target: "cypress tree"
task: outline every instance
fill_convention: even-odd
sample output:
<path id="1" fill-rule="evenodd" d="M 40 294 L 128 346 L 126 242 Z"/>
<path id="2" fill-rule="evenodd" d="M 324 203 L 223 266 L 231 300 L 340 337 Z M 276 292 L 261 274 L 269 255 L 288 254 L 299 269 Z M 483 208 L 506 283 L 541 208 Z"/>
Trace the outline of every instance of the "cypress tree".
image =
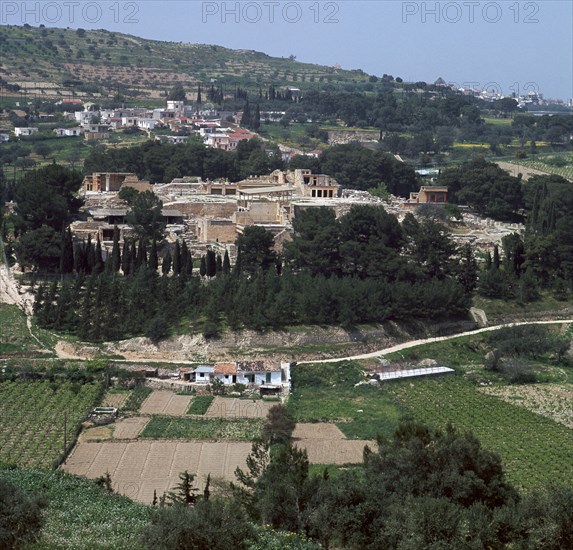
<path id="1" fill-rule="evenodd" d="M 142 266 L 147 266 L 147 254 L 146 249 L 145 242 L 142 238 L 138 242 L 137 260 L 136 263 L 137 268 L 141 267 Z"/>
<path id="2" fill-rule="evenodd" d="M 222 271 L 225 275 L 230 273 L 230 260 L 229 255 L 227 250 L 225 250 L 225 252 L 222 265 Z"/>
<path id="3" fill-rule="evenodd" d="M 216 258 L 215 254 L 212 250 L 208 250 L 207 252 L 205 261 L 206 265 L 206 274 L 208 277 L 212 277 L 216 275 Z"/>
<path id="4" fill-rule="evenodd" d="M 177 275 L 181 274 L 181 251 L 178 239 L 175 243 L 174 251 L 172 259 L 173 261 L 173 273 Z"/>
<path id="5" fill-rule="evenodd" d="M 95 251 L 94 245 L 91 241 L 91 235 L 89 233 L 86 247 L 87 269 L 87 273 L 92 273 L 96 262 Z"/>
<path id="6" fill-rule="evenodd" d="M 496 269 L 499 269 L 500 267 L 500 258 L 498 245 L 495 245 L 494 248 L 493 260 L 493 264 Z"/>
<path id="7" fill-rule="evenodd" d="M 130 269 L 131 265 L 131 261 L 130 246 L 129 241 L 125 238 L 123 246 L 123 252 L 121 258 L 121 268 L 124 275 L 127 276 L 131 273 Z"/>
<path id="8" fill-rule="evenodd" d="M 216 274 L 218 274 L 222 273 L 222 259 L 220 255 L 221 254 L 217 254 L 216 259 Z"/>
<path id="9" fill-rule="evenodd" d="M 199 85 L 198 89 L 197 98 L 197 104 L 201 104 L 202 102 L 201 86 Z"/>
<path id="10" fill-rule="evenodd" d="M 189 249 L 187 249 L 186 255 L 187 257 L 185 263 L 185 272 L 184 270 L 185 275 L 189 277 L 192 276 L 193 270 L 193 259 L 191 253 Z"/>
<path id="11" fill-rule="evenodd" d="M 200 275 L 201 277 L 205 277 L 207 270 L 206 265 L 206 261 L 205 256 L 203 256 L 201 257 L 200 268 Z"/>
<path id="12" fill-rule="evenodd" d="M 155 238 L 152 242 L 152 245 L 149 257 L 149 261 L 148 263 L 149 269 L 153 272 L 151 273 L 156 273 L 158 268 L 158 263 L 157 246 Z"/>
<path id="13" fill-rule="evenodd" d="M 243 127 L 249 128 L 250 127 L 252 122 L 251 119 L 251 115 L 249 103 L 248 98 L 247 98 L 243 111 L 243 112 L 240 124 Z"/>
<path id="14" fill-rule="evenodd" d="M 254 131 L 258 131 L 260 127 L 260 119 L 261 121 L 260 109 L 259 105 L 257 102 L 255 112 L 252 123 L 252 127 Z"/>
<path id="15" fill-rule="evenodd" d="M 237 255 L 234 268 L 234 274 L 236 275 L 240 275 L 241 273 L 242 266 L 241 265 L 242 261 L 241 260 L 241 252 L 240 247 L 237 251 Z"/>
<path id="16" fill-rule="evenodd" d="M 168 248 L 167 251 L 163 258 L 162 263 L 162 274 L 166 276 L 171 270 L 172 260 L 171 254 Z"/>
<path id="17" fill-rule="evenodd" d="M 180 266 L 181 264 L 180 272 L 182 273 L 186 273 L 187 263 L 189 259 L 189 253 L 187 245 L 185 241 L 183 239 L 183 241 L 180 248 Z"/>
<path id="18" fill-rule="evenodd" d="M 130 263 L 129 270 L 130 274 L 134 274 L 136 271 L 138 263 L 137 252 L 135 241 L 133 240 L 130 245 L 130 257 L 129 255 Z"/>
<path id="19" fill-rule="evenodd" d="M 68 226 L 68 230 L 63 234 L 62 251 L 61 250 L 60 266 L 60 274 L 68 274 L 73 272 L 74 268 L 74 249 L 71 230 Z"/>
<path id="20" fill-rule="evenodd" d="M 101 243 L 100 238 L 98 232 L 97 239 L 95 249 L 94 258 L 95 256 L 93 271 L 95 274 L 99 274 L 103 272 L 104 266 Z"/>
<path id="21" fill-rule="evenodd" d="M 121 257 L 120 252 L 119 239 L 120 235 L 119 228 L 115 224 L 114 229 L 112 252 L 110 263 L 111 268 L 115 273 L 119 272 L 121 265 Z"/>
<path id="22" fill-rule="evenodd" d="M 489 270 L 491 268 L 492 264 L 492 257 L 490 252 L 488 250 L 485 259 L 485 264 L 486 270 Z"/>

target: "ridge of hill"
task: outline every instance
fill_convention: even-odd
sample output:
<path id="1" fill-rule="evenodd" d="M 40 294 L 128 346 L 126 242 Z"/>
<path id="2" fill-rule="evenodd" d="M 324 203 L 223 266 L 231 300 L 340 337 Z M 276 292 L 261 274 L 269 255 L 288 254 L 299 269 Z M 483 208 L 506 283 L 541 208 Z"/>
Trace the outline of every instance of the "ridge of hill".
<path id="1" fill-rule="evenodd" d="M 109 97 L 120 92 L 125 96 L 160 99 L 173 85 L 182 84 L 190 94 L 189 99 L 195 99 L 199 85 L 223 85 L 229 93 L 237 86 L 266 89 L 270 84 L 277 86 L 293 85 L 302 89 L 317 86 L 322 83 L 355 85 L 368 82 L 369 76 L 361 70 L 349 70 L 299 62 L 292 58 L 279 58 L 252 50 L 233 50 L 221 46 L 152 40 L 126 34 L 104 30 L 92 30 L 24 26 L 0 26 L 0 85 L 17 85 L 29 95 L 46 98 L 73 95 L 77 97 Z"/>

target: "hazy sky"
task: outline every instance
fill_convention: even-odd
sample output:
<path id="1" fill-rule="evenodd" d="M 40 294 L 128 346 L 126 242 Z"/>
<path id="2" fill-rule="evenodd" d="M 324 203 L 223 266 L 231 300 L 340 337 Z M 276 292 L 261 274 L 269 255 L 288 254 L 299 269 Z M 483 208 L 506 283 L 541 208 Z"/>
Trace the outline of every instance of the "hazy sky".
<path id="1" fill-rule="evenodd" d="M 499 88 L 505 93 L 539 90 L 547 97 L 569 99 L 573 97 L 573 0 L 446 1 L 346 0 L 326 1 L 308 0 L 285 1 L 279 0 L 231 1 L 175 0 L 102 1 L 70 0 L 15 1 L 2 0 L 1 23 L 90 28 L 106 28 L 152 39 L 221 45 L 229 48 L 258 50 L 276 56 L 296 55 L 299 61 L 331 65 L 338 64 L 347 69 L 360 69 L 379 76 L 386 73 L 408 80 L 434 81 L 439 77 L 462 86 L 472 83 L 477 88 Z"/>

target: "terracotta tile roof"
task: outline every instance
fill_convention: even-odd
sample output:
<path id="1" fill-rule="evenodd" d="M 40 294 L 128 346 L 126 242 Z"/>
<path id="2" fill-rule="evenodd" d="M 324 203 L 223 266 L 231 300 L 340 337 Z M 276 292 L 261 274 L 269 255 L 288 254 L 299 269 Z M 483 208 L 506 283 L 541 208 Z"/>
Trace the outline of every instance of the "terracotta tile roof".
<path id="1" fill-rule="evenodd" d="M 217 374 L 224 375 L 237 374 L 237 363 L 216 363 L 214 367 L 214 373 Z"/>

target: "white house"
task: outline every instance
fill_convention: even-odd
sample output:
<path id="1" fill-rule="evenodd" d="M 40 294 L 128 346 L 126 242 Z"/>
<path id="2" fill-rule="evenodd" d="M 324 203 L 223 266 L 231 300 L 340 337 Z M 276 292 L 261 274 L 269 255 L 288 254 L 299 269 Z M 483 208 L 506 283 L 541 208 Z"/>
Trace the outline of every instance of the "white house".
<path id="1" fill-rule="evenodd" d="M 142 129 L 147 130 L 153 130 L 156 126 L 158 124 L 158 120 L 151 118 L 138 118 L 137 121 L 137 126 Z"/>
<path id="2" fill-rule="evenodd" d="M 237 383 L 248 385 L 260 385 L 267 384 L 280 386 L 282 380 L 281 363 L 270 361 L 249 361 L 247 362 L 222 362 L 214 364 L 214 369 L 213 376 L 222 382 L 226 385 L 231 385 Z"/>
<path id="3" fill-rule="evenodd" d="M 280 385 L 282 380 L 280 363 L 271 361 L 249 361 L 247 362 L 237 362 L 237 382 L 245 384 L 258 384 L 256 385 L 267 384 Z"/>
<path id="4" fill-rule="evenodd" d="M 54 129 L 54 134 L 55 132 L 57 136 L 62 137 L 74 137 L 82 135 L 83 131 L 84 130 L 80 127 L 77 127 L 73 128 L 58 128 Z"/>
<path id="5" fill-rule="evenodd" d="M 136 116 L 124 116 L 122 117 L 121 118 L 121 126 L 137 126 L 138 122 L 138 117 Z"/>
<path id="6" fill-rule="evenodd" d="M 14 131 L 16 137 L 25 136 L 29 136 L 39 131 L 37 127 L 16 127 L 15 126 Z"/>
<path id="7" fill-rule="evenodd" d="M 194 370 L 195 376 L 195 382 L 200 383 L 205 383 L 205 384 L 209 383 L 214 372 L 214 367 L 206 366 L 199 366 Z"/>

